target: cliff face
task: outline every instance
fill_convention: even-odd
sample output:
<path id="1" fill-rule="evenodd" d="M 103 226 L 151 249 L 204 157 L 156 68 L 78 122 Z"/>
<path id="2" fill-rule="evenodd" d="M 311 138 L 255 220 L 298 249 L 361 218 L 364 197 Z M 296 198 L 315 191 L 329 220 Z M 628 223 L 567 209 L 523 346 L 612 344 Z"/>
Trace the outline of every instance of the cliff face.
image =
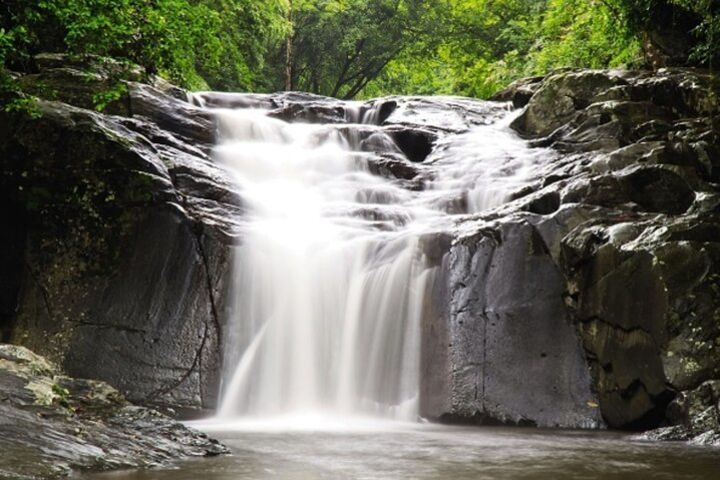
<path id="1" fill-rule="evenodd" d="M 562 164 L 550 166 L 538 184 L 538 189 L 527 197 L 526 209 L 541 198 L 555 198 L 553 234 L 541 233 L 566 282 L 565 305 L 582 341 L 603 417 L 609 426 L 647 428 L 668 421 L 685 425 L 687 436 L 710 430 L 717 432 L 717 395 L 707 394 L 720 374 L 720 329 L 718 280 L 720 200 L 717 184 L 720 162 L 718 83 L 706 73 L 688 70 L 662 70 L 654 74 L 610 72 L 572 72 L 551 76 L 536 84 L 515 86 L 500 95 L 505 98 L 521 98 L 518 89 L 535 91 L 514 127 L 519 131 L 565 153 Z M 699 411 L 706 417 L 705 428 L 696 428 Z"/>
<path id="2" fill-rule="evenodd" d="M 101 114 L 89 109 L 96 94 L 111 85 L 113 64 L 92 63 L 76 66 L 62 57 L 40 57 L 41 73 L 20 79 L 26 90 L 43 95 L 37 106 L 40 115 L 3 114 L 0 145 L 2 208 L 10 229 L 3 229 L 3 340 L 25 345 L 59 363 L 70 375 L 107 380 L 135 401 L 198 408 L 213 405 L 218 388 L 221 294 L 225 288 L 229 246 L 232 242 L 232 213 L 240 207 L 226 175 L 209 160 L 208 153 L 214 137 L 214 124 L 206 114 L 172 95 L 176 92 L 168 85 L 126 81 L 127 93 L 109 109 L 118 115 Z"/>
<path id="3" fill-rule="evenodd" d="M 687 439 L 712 430 L 719 431 L 716 380 L 720 378 L 720 292 L 718 288 L 720 249 L 720 160 L 717 85 L 702 71 L 676 70 L 653 74 L 573 71 L 518 83 L 497 97 L 524 109 L 513 126 L 539 146 L 552 147 L 559 155 L 539 171 L 536 180 L 500 208 L 460 218 L 454 230 L 426 237 L 420 242 L 436 268 L 435 283 L 425 302 L 421 391 L 422 415 L 441 420 L 548 426 L 650 428 L 669 423 L 680 425 L 670 433 Z M 0 292 L 0 320 L 5 341 L 26 345 L 60 363 L 71 375 L 106 380 L 135 401 L 211 409 L 216 403 L 231 247 L 239 241 L 234 220 L 242 215 L 242 195 L 209 156 L 216 129 L 207 112 L 186 101 L 184 93 L 160 81 L 125 80 L 127 91 L 103 115 L 90 110 L 94 95 L 113 82 L 112 65 L 75 65 L 61 57 L 42 57 L 40 73 L 20 79 L 27 90 L 41 94 L 40 117 L 4 113 L 0 129 L 0 159 L 3 224 L 13 227 L 0 233 L 3 280 Z M 426 160 L 439 141 L 496 116 L 469 101 L 394 98 L 375 102 L 378 122 L 398 147 L 370 166 L 374 173 L 394 178 L 409 189 L 420 188 L 436 166 Z M 327 123 L 355 122 L 347 105 L 329 99 L 291 94 L 256 97 L 208 94 L 202 100 L 210 106 L 265 105 L 279 118 Z M 411 123 L 395 112 L 402 104 L 434 118 L 464 118 L 460 125 Z M 371 132 L 354 132 L 364 149 L 376 149 Z"/>
<path id="4" fill-rule="evenodd" d="M 604 424 L 597 407 L 599 402 L 570 313 L 564 301 L 566 286 L 565 278 L 550 249 L 558 234 L 557 220 L 519 213 L 488 221 L 475 219 L 464 225 L 444 255 L 431 301 L 433 308 L 427 309 L 424 320 L 425 338 L 424 352 L 445 352 L 423 355 L 423 415 L 445 421 L 569 428 L 597 428 Z M 561 216 L 563 220 L 575 221 L 571 217 Z"/>

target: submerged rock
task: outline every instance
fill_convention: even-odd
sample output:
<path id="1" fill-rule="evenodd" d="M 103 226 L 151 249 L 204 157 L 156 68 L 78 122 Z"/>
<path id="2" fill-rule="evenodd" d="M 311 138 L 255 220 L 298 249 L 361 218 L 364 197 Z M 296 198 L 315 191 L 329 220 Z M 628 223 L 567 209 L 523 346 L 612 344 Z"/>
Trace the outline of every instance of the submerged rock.
<path id="1" fill-rule="evenodd" d="M 0 447 L 3 453 L 0 457 L 0 477 L 17 479 L 54 478 L 64 477 L 74 470 L 101 470 L 122 468 L 155 466 L 174 459 L 185 457 L 212 456 L 229 452 L 223 445 L 153 410 L 135 406 L 127 402 L 119 392 L 104 382 L 77 379 L 65 376 L 57 366 L 23 347 L 0 344 Z"/>

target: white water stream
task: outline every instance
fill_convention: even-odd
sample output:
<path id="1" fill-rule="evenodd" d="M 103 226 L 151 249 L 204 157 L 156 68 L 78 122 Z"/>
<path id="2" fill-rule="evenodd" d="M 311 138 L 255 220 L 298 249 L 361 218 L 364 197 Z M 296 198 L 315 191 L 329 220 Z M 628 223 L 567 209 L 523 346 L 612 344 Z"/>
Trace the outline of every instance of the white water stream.
<path id="1" fill-rule="evenodd" d="M 547 158 L 548 151 L 530 149 L 508 129 L 511 113 L 498 123 L 475 126 L 465 133 L 445 137 L 426 161 L 430 174 L 422 189 L 408 189 L 397 181 L 372 174 L 369 165 L 379 154 L 358 152 L 358 138 L 353 129 L 377 128 L 375 143 L 388 151 L 400 152 L 379 127 L 291 124 L 265 116 L 267 111 L 255 109 L 217 110 L 221 141 L 214 154 L 234 174 L 247 210 L 243 219 L 242 244 L 236 252 L 232 326 L 226 340 L 226 373 L 218 420 L 283 418 L 314 421 L 327 417 L 366 416 L 415 421 L 418 417 L 420 326 L 424 296 L 433 277 L 418 246 L 421 234 L 451 227 L 454 218 L 448 211 L 449 200 L 462 199 L 467 214 L 502 204 L 509 193 L 528 183 L 534 166 Z"/>

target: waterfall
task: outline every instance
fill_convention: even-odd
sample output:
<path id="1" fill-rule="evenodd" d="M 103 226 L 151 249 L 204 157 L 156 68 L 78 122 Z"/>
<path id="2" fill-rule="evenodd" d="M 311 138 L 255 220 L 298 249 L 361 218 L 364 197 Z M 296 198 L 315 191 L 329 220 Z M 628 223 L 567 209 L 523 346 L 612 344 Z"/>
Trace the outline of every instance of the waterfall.
<path id="1" fill-rule="evenodd" d="M 528 170 L 535 162 L 532 152 L 507 127 L 507 121 L 475 126 L 467 132 L 439 142 L 427 165 L 437 167 L 424 182 L 424 188 L 410 188 L 394 179 L 376 175 L 370 167 L 382 152 L 360 152 L 360 130 L 370 129 L 375 144 L 396 154 L 400 151 L 379 125 L 333 125 L 289 123 L 267 116 L 267 109 L 214 109 L 219 125 L 220 140 L 214 155 L 233 174 L 245 204 L 240 245 L 235 253 L 232 316 L 226 337 L 226 369 L 218 418 L 273 417 L 288 415 L 365 415 L 411 421 L 418 420 L 421 321 L 424 298 L 434 275 L 418 245 L 423 233 L 451 228 L 453 215 L 448 209 L 446 199 L 465 195 L 468 213 L 502 203 L 508 192 L 528 178 Z M 379 122 L 373 111 L 357 116 L 356 121 Z"/>

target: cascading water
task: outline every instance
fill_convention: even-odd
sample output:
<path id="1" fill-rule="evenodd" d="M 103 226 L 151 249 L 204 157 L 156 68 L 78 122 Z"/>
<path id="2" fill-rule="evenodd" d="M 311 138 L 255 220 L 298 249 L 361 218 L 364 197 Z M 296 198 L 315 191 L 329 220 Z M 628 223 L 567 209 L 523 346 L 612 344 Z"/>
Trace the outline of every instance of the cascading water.
<path id="1" fill-rule="evenodd" d="M 371 164 L 385 151 L 397 156 L 401 151 L 381 127 L 368 125 L 328 125 L 289 123 L 271 118 L 261 109 L 216 109 L 221 139 L 215 155 L 234 175 L 246 206 L 241 234 L 242 244 L 236 252 L 232 326 L 226 337 L 227 367 L 219 416 L 223 419 L 296 415 L 369 415 L 404 420 L 417 420 L 420 367 L 420 324 L 424 296 L 433 276 L 418 245 L 422 234 L 452 227 L 448 199 L 464 198 L 465 213 L 501 204 L 509 192 L 523 184 L 538 156 L 510 131 L 507 120 L 478 126 L 440 141 L 426 163 L 429 169 L 422 188 L 410 187 L 396 180 L 373 174 Z M 360 152 L 362 132 L 373 139 L 373 152 Z M 354 116 L 377 123 L 376 111 Z M 411 107 L 396 114 L 412 115 Z"/>

